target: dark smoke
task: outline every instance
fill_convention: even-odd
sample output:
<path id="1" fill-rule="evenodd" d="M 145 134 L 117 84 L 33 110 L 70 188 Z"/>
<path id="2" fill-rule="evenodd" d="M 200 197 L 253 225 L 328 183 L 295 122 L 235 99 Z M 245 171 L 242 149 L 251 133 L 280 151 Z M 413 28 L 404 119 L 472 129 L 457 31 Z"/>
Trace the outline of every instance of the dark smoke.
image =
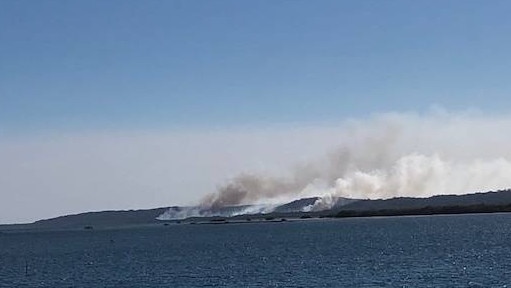
<path id="1" fill-rule="evenodd" d="M 511 117 L 493 117 L 470 113 L 453 113 L 439 112 L 423 116 L 415 114 L 390 114 L 380 115 L 364 121 L 352 121 L 344 123 L 339 130 L 342 139 L 337 150 L 328 153 L 326 157 L 315 162 L 300 166 L 294 170 L 290 177 L 278 177 L 261 175 L 243 174 L 231 180 L 225 185 L 219 187 L 218 191 L 205 197 L 202 202 L 202 207 L 220 207 L 234 205 L 260 203 L 272 203 L 291 200 L 302 197 L 319 196 L 324 198 L 317 204 L 328 207 L 330 199 L 337 197 L 370 198 L 389 198 L 399 196 L 425 197 L 438 194 L 459 194 L 472 192 L 502 189 L 511 187 L 511 152 L 508 148 L 511 138 L 511 121 Z"/>

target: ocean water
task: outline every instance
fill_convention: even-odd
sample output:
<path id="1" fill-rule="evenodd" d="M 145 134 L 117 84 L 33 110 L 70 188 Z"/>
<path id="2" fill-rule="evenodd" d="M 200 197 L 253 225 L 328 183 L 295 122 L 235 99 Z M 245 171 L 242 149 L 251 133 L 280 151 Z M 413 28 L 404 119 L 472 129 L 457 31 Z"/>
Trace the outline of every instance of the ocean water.
<path id="1" fill-rule="evenodd" d="M 511 214 L 368 218 L 215 225 L 193 225 L 185 224 L 133 229 L 0 234 L 0 287 L 511 287 Z"/>

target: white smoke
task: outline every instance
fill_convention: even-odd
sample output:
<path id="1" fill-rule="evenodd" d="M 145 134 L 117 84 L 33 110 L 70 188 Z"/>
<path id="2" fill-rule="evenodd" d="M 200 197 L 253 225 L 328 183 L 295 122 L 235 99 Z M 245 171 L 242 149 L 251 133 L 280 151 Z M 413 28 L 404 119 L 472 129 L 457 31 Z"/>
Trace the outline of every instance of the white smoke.
<path id="1" fill-rule="evenodd" d="M 231 217 L 240 215 L 261 214 L 269 213 L 273 211 L 278 205 L 269 205 L 261 204 L 259 205 L 250 205 L 234 207 L 230 207 L 227 209 L 220 209 L 216 210 L 208 209 L 203 209 L 200 207 L 195 206 L 193 207 L 172 207 L 168 208 L 165 212 L 159 215 L 156 219 L 159 220 L 177 220 L 189 218 L 194 217 Z"/>
<path id="2" fill-rule="evenodd" d="M 367 171 L 351 171 L 336 180 L 334 186 L 326 190 L 318 190 L 318 196 L 324 197 L 316 202 L 312 210 L 320 210 L 330 208 L 335 202 L 335 197 L 343 197 L 355 199 L 384 199 L 403 196 L 424 197 L 440 194 L 464 194 L 470 192 L 499 190 L 511 187 L 511 162 L 503 158 L 484 160 L 462 161 L 447 161 L 442 159 L 437 155 L 427 156 L 419 154 L 412 154 L 401 157 L 391 167 Z"/>
<path id="3" fill-rule="evenodd" d="M 0 141 L 0 223 L 24 222 L 87 211 L 148 208 L 169 205 L 192 206 L 202 196 L 216 188 L 219 181 L 229 180 L 201 203 L 205 206 L 264 204 L 274 205 L 303 197 L 322 196 L 313 208 L 328 207 L 338 196 L 366 198 L 385 198 L 397 196 L 427 196 L 435 194 L 455 194 L 511 188 L 509 168 L 511 157 L 511 115 L 492 115 L 474 112 L 436 112 L 423 114 L 407 113 L 391 113 L 325 125 L 270 125 L 266 127 L 239 127 L 219 129 L 207 129 L 136 131 L 87 131 L 44 133 L 40 135 L 1 135 Z M 224 191 L 230 187 L 230 194 Z"/>
<path id="4" fill-rule="evenodd" d="M 511 150 L 508 145 L 511 141 L 511 117 L 499 115 L 486 115 L 475 112 L 451 113 L 443 111 L 434 111 L 424 115 L 396 113 L 378 115 L 366 120 L 347 120 L 339 129 L 339 141 L 337 149 L 318 161 L 297 167 L 288 177 L 279 177 L 245 174 L 233 179 L 225 185 L 219 188 L 218 192 L 207 196 L 202 202 L 203 206 L 219 206 L 258 203 L 268 203 L 305 197 L 318 196 L 322 197 L 310 210 L 330 208 L 338 197 L 362 199 L 383 199 L 402 196 L 421 197 L 443 194 L 457 194 L 504 189 L 511 187 Z"/>

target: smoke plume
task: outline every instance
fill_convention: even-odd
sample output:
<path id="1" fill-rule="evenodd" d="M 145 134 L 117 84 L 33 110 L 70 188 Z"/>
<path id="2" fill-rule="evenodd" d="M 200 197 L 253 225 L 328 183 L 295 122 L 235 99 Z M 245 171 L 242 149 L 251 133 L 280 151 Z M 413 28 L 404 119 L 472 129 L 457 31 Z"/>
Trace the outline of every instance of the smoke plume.
<path id="1" fill-rule="evenodd" d="M 231 205 L 283 202 L 303 197 L 321 196 L 312 209 L 330 208 L 337 197 L 364 199 L 383 199 L 401 196 L 422 197 L 443 194 L 456 194 L 503 189 L 511 187 L 511 150 L 508 145 L 511 141 L 511 116 L 487 115 L 475 112 L 451 113 L 443 111 L 434 111 L 423 115 L 410 113 L 393 113 L 377 115 L 365 120 L 349 120 L 341 124 L 338 131 L 338 148 L 327 153 L 325 157 L 311 163 L 303 163 L 292 169 L 288 176 L 278 176 L 255 174 L 242 174 L 230 180 L 214 193 L 206 196 L 202 202 L 202 207 L 219 207 Z"/>

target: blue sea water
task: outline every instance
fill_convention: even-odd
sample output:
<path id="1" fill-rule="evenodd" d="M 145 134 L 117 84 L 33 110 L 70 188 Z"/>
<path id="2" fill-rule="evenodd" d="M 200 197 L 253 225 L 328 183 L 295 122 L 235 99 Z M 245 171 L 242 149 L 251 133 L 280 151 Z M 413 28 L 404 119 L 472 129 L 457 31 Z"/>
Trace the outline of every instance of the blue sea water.
<path id="1" fill-rule="evenodd" d="M 0 234 L 0 287 L 511 287 L 511 214 L 364 218 L 217 225 L 194 225 L 184 224 L 135 229 L 8 233 Z"/>

